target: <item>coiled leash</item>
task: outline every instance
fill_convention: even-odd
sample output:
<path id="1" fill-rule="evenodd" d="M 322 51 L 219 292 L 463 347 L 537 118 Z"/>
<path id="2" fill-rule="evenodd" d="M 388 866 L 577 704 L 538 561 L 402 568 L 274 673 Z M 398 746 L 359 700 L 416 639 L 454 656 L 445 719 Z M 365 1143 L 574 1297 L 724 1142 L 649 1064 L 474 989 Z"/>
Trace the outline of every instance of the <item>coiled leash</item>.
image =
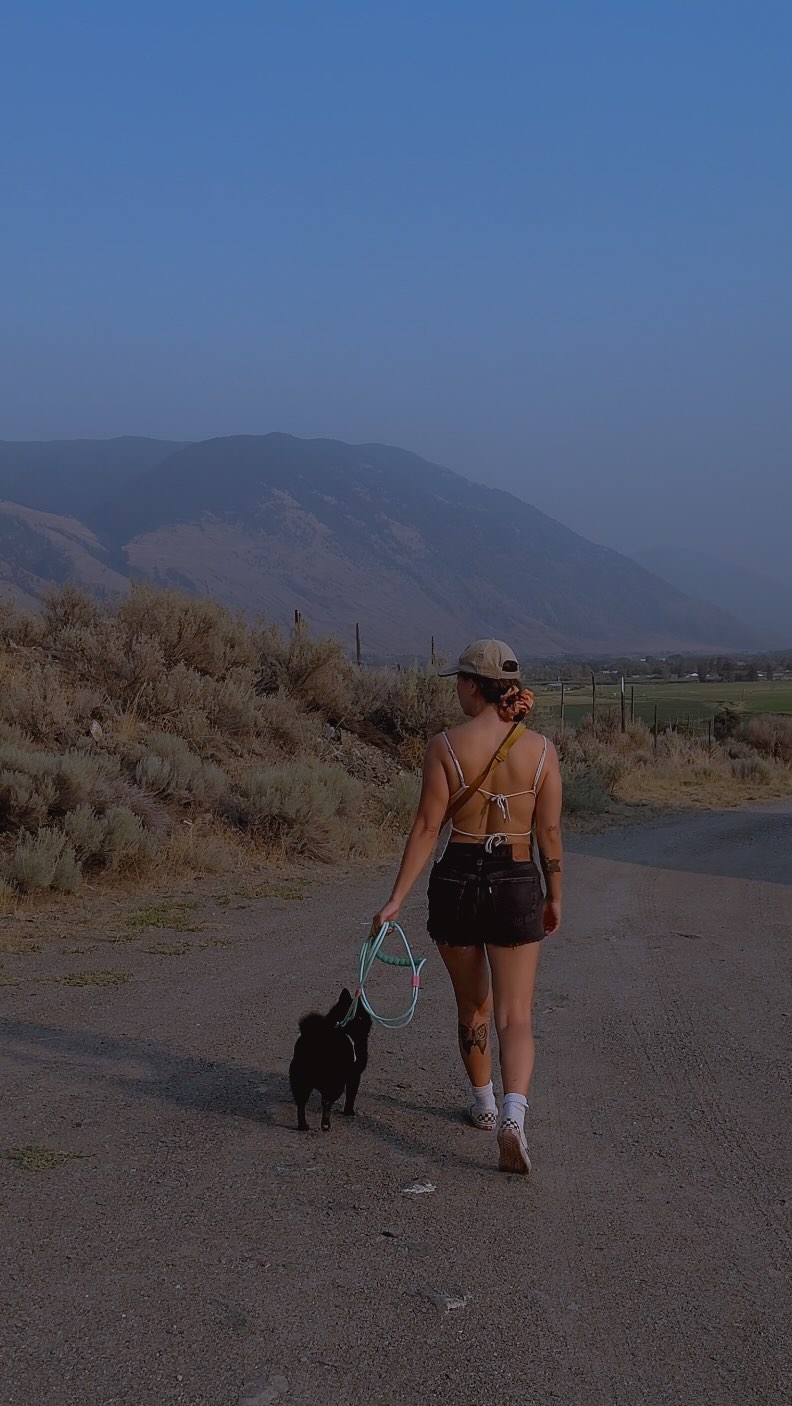
<path id="1" fill-rule="evenodd" d="M 388 1029 L 396 1030 L 404 1028 L 410 1023 L 415 1013 L 420 987 L 420 974 L 426 958 L 415 959 L 404 931 L 397 922 L 386 922 L 377 933 L 364 940 L 360 951 L 357 986 L 350 1009 L 339 1025 L 342 1029 L 353 1019 L 360 1003 L 374 1021 Z M 412 972 L 412 992 L 409 1006 L 400 1014 L 392 1016 L 379 1015 L 372 1007 L 365 992 L 365 983 L 376 960 L 391 966 L 409 968 Z M 406 955 L 395 955 L 383 952 L 381 948 L 390 930 L 395 930 L 402 940 Z"/>

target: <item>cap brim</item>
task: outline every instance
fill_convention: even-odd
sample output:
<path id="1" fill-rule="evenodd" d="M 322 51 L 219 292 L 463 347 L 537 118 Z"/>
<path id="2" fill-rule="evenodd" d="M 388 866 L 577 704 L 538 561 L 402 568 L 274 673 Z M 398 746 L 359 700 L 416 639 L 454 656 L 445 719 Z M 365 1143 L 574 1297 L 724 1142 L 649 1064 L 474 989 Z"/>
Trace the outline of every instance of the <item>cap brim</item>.
<path id="1" fill-rule="evenodd" d="M 439 670 L 437 676 L 440 677 L 448 677 L 457 675 L 461 672 L 458 666 L 443 670 Z"/>

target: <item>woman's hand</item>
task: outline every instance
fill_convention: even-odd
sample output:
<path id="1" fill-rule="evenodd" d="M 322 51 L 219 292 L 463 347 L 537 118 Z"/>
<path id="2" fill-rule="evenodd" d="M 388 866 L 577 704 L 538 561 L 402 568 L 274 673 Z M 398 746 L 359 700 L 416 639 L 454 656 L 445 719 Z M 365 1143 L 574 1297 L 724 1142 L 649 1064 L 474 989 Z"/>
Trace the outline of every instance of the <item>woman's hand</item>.
<path id="1" fill-rule="evenodd" d="M 396 921 L 399 915 L 401 904 L 393 901 L 391 898 L 374 917 L 372 921 L 371 935 L 376 936 L 384 924 Z"/>
<path id="2" fill-rule="evenodd" d="M 561 921 L 561 901 L 548 899 L 544 901 L 543 910 L 543 924 L 545 935 L 548 936 L 554 934 L 559 929 Z"/>

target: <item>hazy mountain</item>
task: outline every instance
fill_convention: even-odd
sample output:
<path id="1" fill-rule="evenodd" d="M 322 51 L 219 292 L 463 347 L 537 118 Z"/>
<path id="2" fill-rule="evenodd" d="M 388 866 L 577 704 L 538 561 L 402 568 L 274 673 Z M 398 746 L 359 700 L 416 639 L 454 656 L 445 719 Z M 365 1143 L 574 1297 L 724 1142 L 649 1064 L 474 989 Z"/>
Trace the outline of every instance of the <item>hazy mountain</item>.
<path id="1" fill-rule="evenodd" d="M 124 485 L 88 513 L 99 537 L 124 551 L 130 572 L 213 595 L 236 607 L 261 610 L 271 619 L 288 623 L 298 607 L 316 630 L 335 630 L 349 643 L 359 620 L 366 649 L 373 655 L 425 653 L 431 633 L 448 650 L 479 634 L 503 635 L 528 654 L 758 647 L 764 638 L 716 607 L 691 599 L 616 552 L 595 545 L 509 493 L 481 486 L 405 451 L 381 445 L 356 445 L 275 434 L 217 439 L 188 445 Z"/>
<path id="2" fill-rule="evenodd" d="M 747 622 L 757 631 L 771 636 L 780 647 L 792 645 L 792 587 L 746 568 L 687 548 L 667 546 L 647 549 L 632 554 L 638 563 L 691 596 L 708 599 Z"/>
<path id="3" fill-rule="evenodd" d="M 0 499 L 47 512 L 81 518 L 97 507 L 97 503 L 124 483 L 152 468 L 182 445 L 178 442 L 162 441 L 138 437 L 121 437 L 109 440 L 77 440 L 32 442 L 0 441 Z"/>
<path id="4" fill-rule="evenodd" d="M 89 528 L 73 519 L 36 511 L 17 504 L 0 501 L 0 597 L 10 597 L 19 604 L 33 605 L 48 587 L 72 581 L 97 594 L 106 595 L 127 592 L 130 581 L 110 567 L 107 552 Z"/>

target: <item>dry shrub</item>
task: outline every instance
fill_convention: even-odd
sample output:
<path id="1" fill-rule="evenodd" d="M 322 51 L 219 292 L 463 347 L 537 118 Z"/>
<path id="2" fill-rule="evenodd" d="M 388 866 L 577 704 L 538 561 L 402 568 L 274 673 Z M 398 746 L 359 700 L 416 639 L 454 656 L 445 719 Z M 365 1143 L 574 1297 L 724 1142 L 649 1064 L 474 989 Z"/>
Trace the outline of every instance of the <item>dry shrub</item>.
<path id="1" fill-rule="evenodd" d="M 763 715 L 746 721 L 740 728 L 738 734 L 739 739 L 764 754 L 788 764 L 792 764 L 792 717 L 784 716 Z"/>
<path id="2" fill-rule="evenodd" d="M 758 782 L 762 784 L 771 784 L 774 778 L 774 772 L 772 766 L 757 755 L 752 757 L 732 758 L 730 763 L 732 776 L 740 782 Z"/>
<path id="3" fill-rule="evenodd" d="M 18 649 L 29 650 L 40 646 L 44 635 L 44 621 L 42 615 L 38 613 L 33 614 L 17 608 L 8 598 L 0 598 L 0 645 L 11 651 Z"/>
<path id="4" fill-rule="evenodd" d="M 209 714 L 212 706 L 213 690 L 213 680 L 200 674 L 182 662 L 167 671 L 161 672 L 151 690 L 141 697 L 140 707 L 147 719 L 160 725 L 174 725 L 181 735 L 198 744 L 205 739 L 210 730 Z"/>
<path id="5" fill-rule="evenodd" d="M 137 815 L 124 806 L 114 806 L 109 809 L 104 817 L 106 827 L 101 856 L 105 867 L 117 872 L 145 866 L 153 857 L 156 849 L 153 839 Z"/>
<path id="6" fill-rule="evenodd" d="M 0 774 L 0 830 L 10 831 L 20 828 L 30 831 L 46 822 L 55 800 L 55 785 L 51 778 L 43 777 L 35 779 L 21 771 L 5 770 Z"/>
<path id="7" fill-rule="evenodd" d="M 53 665 L 34 664 L 23 672 L 5 670 L 0 689 L 0 716 L 26 733 L 32 740 L 43 743 L 61 740 L 73 741 L 87 726 L 88 716 L 77 714 L 74 700 L 63 691 L 63 683 L 59 670 Z"/>
<path id="8" fill-rule="evenodd" d="M 214 729 L 227 737 L 236 738 L 244 738 L 255 730 L 257 719 L 257 700 L 252 676 L 241 671 L 236 676 L 225 679 L 215 690 L 211 705 L 211 722 Z"/>
<path id="9" fill-rule="evenodd" d="M 419 777 L 411 773 L 403 773 L 375 794 L 375 805 L 379 820 L 401 833 L 406 833 L 414 821 L 421 789 L 421 782 Z"/>
<path id="10" fill-rule="evenodd" d="M 612 800 L 598 769 L 586 766 L 574 768 L 562 762 L 562 769 L 564 809 L 569 814 L 577 817 L 604 814 L 612 808 Z"/>
<path id="11" fill-rule="evenodd" d="M 90 805 L 83 804 L 68 813 L 63 820 L 63 829 L 81 861 L 89 863 L 100 858 L 102 854 L 107 825 L 105 818 L 98 815 Z"/>
<path id="12" fill-rule="evenodd" d="M 150 585 L 135 583 L 129 596 L 117 608 L 117 617 L 121 630 L 130 638 L 148 637 L 156 641 L 161 651 L 166 670 L 181 665 L 219 680 L 240 665 L 255 666 L 255 655 L 250 635 L 241 615 L 233 615 L 227 608 L 210 599 L 193 597 L 175 590 L 160 590 Z"/>
<path id="13" fill-rule="evenodd" d="M 288 639 L 274 626 L 262 631 L 258 638 L 257 687 L 262 694 L 285 693 L 338 722 L 350 713 L 353 699 L 352 688 L 355 672 L 339 641 L 331 637 L 316 639 L 311 637 L 302 621 L 297 624 Z"/>
<path id="14" fill-rule="evenodd" d="M 149 734 L 146 744 L 147 752 L 136 765 L 135 778 L 141 788 L 159 796 L 167 797 L 182 806 L 193 802 L 213 805 L 221 801 L 229 789 L 229 780 L 224 770 L 212 762 L 203 762 L 182 738 L 170 733 Z"/>
<path id="15" fill-rule="evenodd" d="M 23 893 L 55 889 L 62 892 L 73 892 L 79 884 L 80 872 L 73 847 L 62 832 L 43 826 L 34 834 L 23 833 L 6 865 L 4 877 L 18 890 Z"/>
<path id="16" fill-rule="evenodd" d="M 452 681 L 440 678 L 436 672 L 414 666 L 406 669 L 382 671 L 386 676 L 379 692 L 372 692 L 370 700 L 374 704 L 369 712 L 360 714 L 387 736 L 400 744 L 415 737 L 424 743 L 458 719 L 458 708 L 454 696 Z"/>
<path id="17" fill-rule="evenodd" d="M 229 818 L 271 847 L 278 848 L 285 854 L 328 860 L 340 854 L 347 854 L 354 848 L 356 827 L 360 827 L 360 811 L 363 795 L 363 787 L 340 768 L 336 766 L 296 762 L 290 764 L 256 769 L 247 775 L 229 812 Z"/>
<path id="18" fill-rule="evenodd" d="M 46 815 L 59 816 L 81 804 L 93 801 L 102 788 L 118 778 L 118 765 L 114 758 L 73 750 L 63 754 L 35 750 L 0 741 L 0 766 L 7 784 L 0 801 L 0 814 L 5 801 L 6 829 L 9 820 L 19 825 L 35 824 L 37 812 L 46 806 Z M 13 810 L 15 803 L 20 807 L 18 811 Z"/>
<path id="19" fill-rule="evenodd" d="M 173 828 L 164 857 L 164 868 L 178 872 L 187 870 L 197 874 L 220 874 L 229 872 L 236 866 L 237 856 L 231 844 L 220 835 L 200 824 L 185 821 Z"/>
<path id="20" fill-rule="evenodd" d="M 290 752 L 299 754 L 318 751 L 322 734 L 321 720 L 314 714 L 308 713 L 298 701 L 281 692 L 258 699 L 256 710 L 256 729 L 267 739 Z"/>

